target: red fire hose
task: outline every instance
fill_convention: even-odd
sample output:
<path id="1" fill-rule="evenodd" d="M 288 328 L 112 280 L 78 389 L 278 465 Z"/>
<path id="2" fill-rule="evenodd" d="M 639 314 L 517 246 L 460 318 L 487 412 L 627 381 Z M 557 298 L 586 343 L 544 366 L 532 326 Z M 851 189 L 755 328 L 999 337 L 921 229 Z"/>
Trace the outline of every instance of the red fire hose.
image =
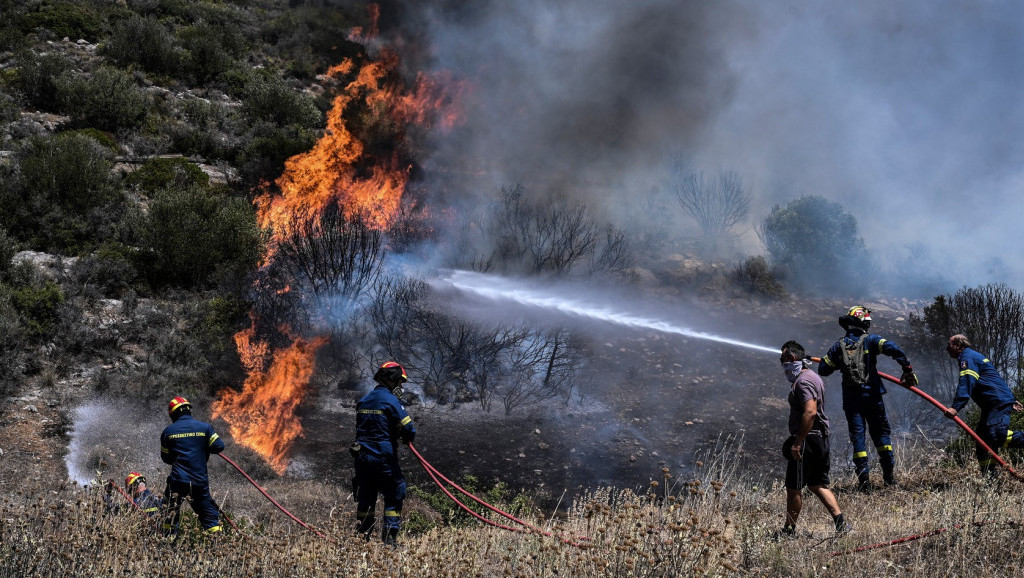
<path id="1" fill-rule="evenodd" d="M 931 536 L 937 535 L 953 529 L 960 529 L 969 526 L 979 527 L 995 523 L 994 521 L 977 521 L 969 524 L 957 524 L 949 528 L 941 528 L 919 534 L 904 537 L 885 542 L 878 543 L 845 550 L 831 552 L 831 556 L 835 557 L 900 544 Z"/>
<path id="2" fill-rule="evenodd" d="M 974 441 L 987 451 L 995 460 L 1000 465 L 1004 468 L 1018 480 L 1024 481 L 1024 477 L 1019 474 L 1008 464 L 993 450 L 958 416 L 955 416 L 951 419 L 958 424 Z M 884 379 L 900 385 L 920 396 L 937 407 L 940 411 L 945 412 L 948 408 L 928 394 L 919 389 L 918 387 L 901 383 L 899 379 L 886 373 L 878 372 L 878 375 Z M 811 361 L 820 362 L 821 358 L 815 357 L 811 357 Z"/>
<path id="3" fill-rule="evenodd" d="M 287 510 L 276 501 L 243 470 L 232 460 L 222 453 L 216 455 L 218 455 L 230 464 L 240 473 L 262 494 L 273 504 L 280 510 L 301 526 L 313 532 L 319 536 L 337 545 L 337 541 L 327 536 L 315 528 L 302 521 Z"/>
<path id="4" fill-rule="evenodd" d="M 136 509 L 141 511 L 142 509 L 121 487 L 116 484 L 114 480 L 109 480 L 108 483 L 111 487 L 115 489 Z"/>
<path id="5" fill-rule="evenodd" d="M 409 447 L 427 473 L 441 490 L 462 509 L 481 521 L 492 526 L 511 531 L 527 533 L 534 533 L 545 536 L 555 537 L 564 543 L 578 547 L 587 547 L 582 544 L 562 537 L 556 536 L 550 532 L 545 531 L 491 505 L 464 489 L 442 474 L 428 462 L 410 442 Z M 471 509 L 464 503 L 457 498 L 442 484 L 441 480 L 450 485 L 466 496 L 492 511 L 506 518 L 523 526 L 522 528 L 507 526 L 487 519 Z M 589 540 L 585 536 L 579 540 Z"/>

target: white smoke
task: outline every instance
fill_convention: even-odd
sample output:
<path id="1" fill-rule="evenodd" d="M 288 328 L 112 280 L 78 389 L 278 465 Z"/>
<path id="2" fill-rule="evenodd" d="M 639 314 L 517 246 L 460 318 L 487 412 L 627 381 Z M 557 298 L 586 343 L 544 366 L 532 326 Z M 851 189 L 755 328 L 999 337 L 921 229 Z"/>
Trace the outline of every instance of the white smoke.
<path id="1" fill-rule="evenodd" d="M 746 252 L 761 253 L 753 226 L 774 206 L 810 193 L 841 202 L 856 218 L 867 245 L 883 268 L 898 272 L 907 288 L 921 281 L 919 291 L 1001 281 L 1024 288 L 1024 255 L 1004 249 L 1022 240 L 1016 217 L 1024 212 L 1024 196 L 1019 195 L 1024 155 L 1018 136 L 1024 126 L 1024 107 L 1016 89 L 1024 84 L 1024 14 L 1015 2 L 957 0 L 936 6 L 934 2 L 749 1 L 581 0 L 464 3 L 438 0 L 398 4 L 399 32 L 417 38 L 416 53 L 437 69 L 452 70 L 473 82 L 463 129 L 452 139 L 437 143 L 425 167 L 479 175 L 468 192 L 485 193 L 519 182 L 543 195 L 558 190 L 580 195 L 610 215 L 619 214 L 647 192 L 664 184 L 668 157 L 681 153 L 695 170 L 737 170 L 754 199 L 750 218 L 742 232 Z"/>

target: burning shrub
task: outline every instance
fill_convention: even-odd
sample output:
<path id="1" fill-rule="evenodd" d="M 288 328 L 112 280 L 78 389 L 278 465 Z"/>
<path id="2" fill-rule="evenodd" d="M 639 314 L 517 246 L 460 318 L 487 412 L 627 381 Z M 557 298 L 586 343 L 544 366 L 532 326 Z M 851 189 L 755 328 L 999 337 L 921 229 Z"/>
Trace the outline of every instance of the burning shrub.
<path id="1" fill-rule="evenodd" d="M 368 227 L 359 214 L 346 216 L 338 205 L 332 205 L 321 215 L 295 225 L 279 249 L 274 262 L 285 270 L 288 278 L 293 279 L 303 288 L 320 298 L 336 300 L 335 306 L 344 306 L 356 302 L 377 279 L 384 256 L 382 232 Z"/>

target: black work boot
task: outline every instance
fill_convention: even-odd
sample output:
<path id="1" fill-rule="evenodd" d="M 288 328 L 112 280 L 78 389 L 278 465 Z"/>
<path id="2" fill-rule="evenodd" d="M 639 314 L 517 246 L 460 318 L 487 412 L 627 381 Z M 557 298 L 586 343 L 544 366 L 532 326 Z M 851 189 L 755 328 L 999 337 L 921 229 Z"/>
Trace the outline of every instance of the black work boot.
<path id="1" fill-rule="evenodd" d="M 892 487 L 897 485 L 894 473 L 894 466 L 888 466 L 883 465 L 883 479 L 885 487 Z"/>
<path id="2" fill-rule="evenodd" d="M 852 525 L 846 522 L 844 514 L 841 513 L 834 517 L 835 528 L 837 536 L 848 533 L 852 530 Z"/>
<path id="3" fill-rule="evenodd" d="M 398 528 L 385 528 L 383 532 L 383 540 L 384 544 L 395 548 L 398 546 L 397 541 Z"/>
<path id="4" fill-rule="evenodd" d="M 870 479 L 869 472 L 864 471 L 858 474 L 857 490 L 864 493 L 870 493 L 871 489 L 872 489 Z"/>

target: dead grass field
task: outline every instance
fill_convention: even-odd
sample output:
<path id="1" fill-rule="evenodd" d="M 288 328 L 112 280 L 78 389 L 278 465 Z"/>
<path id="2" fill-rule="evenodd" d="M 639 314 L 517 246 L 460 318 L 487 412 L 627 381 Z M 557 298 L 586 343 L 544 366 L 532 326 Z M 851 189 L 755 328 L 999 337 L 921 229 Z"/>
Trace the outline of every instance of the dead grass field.
<path id="1" fill-rule="evenodd" d="M 842 484 L 836 487 L 840 503 L 855 530 L 837 538 L 825 510 L 809 495 L 795 538 L 776 538 L 782 519 L 784 492 L 780 480 L 750 479 L 736 469 L 734 456 L 724 453 L 695 464 L 696 475 L 680 480 L 663 471 L 646 493 L 602 487 L 577 496 L 557 515 L 537 510 L 525 517 L 553 537 L 509 532 L 474 522 L 460 526 L 438 525 L 403 535 L 398 550 L 352 537 L 353 504 L 339 487 L 312 482 L 279 482 L 265 489 L 275 498 L 326 535 L 326 540 L 290 521 L 248 486 L 218 483 L 214 493 L 240 527 L 210 539 L 188 524 L 176 543 L 157 534 L 154 521 L 134 512 L 117 516 L 103 516 L 102 487 L 26 485 L 1 499 L 0 510 L 0 576 L 694 576 L 1009 576 L 1020 575 L 1024 484 L 1006 475 L 993 481 L 980 478 L 971 467 L 910 465 L 899 487 L 861 494 Z M 928 533 L 933 535 L 859 552 L 851 550 Z M 430 509 L 421 499 L 407 500 L 406 515 Z M 186 506 L 186 523 L 195 520 Z"/>

